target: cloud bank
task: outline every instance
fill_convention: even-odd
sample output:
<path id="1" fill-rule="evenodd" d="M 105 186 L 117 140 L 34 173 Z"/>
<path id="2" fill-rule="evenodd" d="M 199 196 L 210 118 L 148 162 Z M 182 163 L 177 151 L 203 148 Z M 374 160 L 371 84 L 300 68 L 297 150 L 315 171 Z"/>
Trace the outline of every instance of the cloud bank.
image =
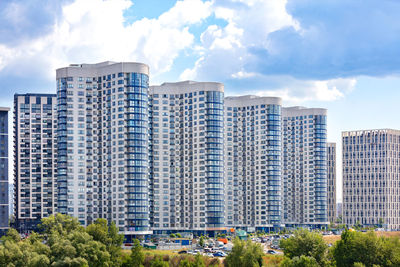
<path id="1" fill-rule="evenodd" d="M 373 1 L 317 0 L 189 0 L 177 1 L 174 6 L 156 18 L 127 21 L 124 13 L 134 9 L 134 4 L 127 0 L 72 0 L 64 1 L 15 0 L 0 2 L 0 83 L 3 87 L 2 93 L 10 93 L 18 86 L 53 84 L 55 69 L 73 63 L 90 63 L 108 60 L 145 62 L 150 65 L 152 77 L 165 76 L 173 69 L 182 69 L 180 75 L 171 74 L 170 80 L 188 79 L 221 81 L 225 84 L 227 94 L 250 93 L 261 95 L 279 95 L 292 102 L 300 102 L 316 100 L 329 101 L 343 98 L 355 87 L 357 79 L 361 75 L 372 76 L 398 75 L 400 68 L 400 21 L 398 17 L 400 10 L 400 2 L 392 0 Z M 182 64 L 183 55 L 188 55 L 193 62 Z M 11 84 L 10 77 L 20 82 Z"/>

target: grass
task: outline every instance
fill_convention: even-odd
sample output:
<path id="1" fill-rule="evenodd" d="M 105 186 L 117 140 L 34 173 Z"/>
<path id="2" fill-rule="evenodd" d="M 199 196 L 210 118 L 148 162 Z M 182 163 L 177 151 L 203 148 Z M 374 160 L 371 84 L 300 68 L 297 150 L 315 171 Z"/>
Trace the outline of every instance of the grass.
<path id="1" fill-rule="evenodd" d="M 283 255 L 272 255 L 266 254 L 268 255 L 263 256 L 264 264 L 267 267 L 274 267 L 279 266 L 282 261 L 283 261 L 284 257 Z"/>

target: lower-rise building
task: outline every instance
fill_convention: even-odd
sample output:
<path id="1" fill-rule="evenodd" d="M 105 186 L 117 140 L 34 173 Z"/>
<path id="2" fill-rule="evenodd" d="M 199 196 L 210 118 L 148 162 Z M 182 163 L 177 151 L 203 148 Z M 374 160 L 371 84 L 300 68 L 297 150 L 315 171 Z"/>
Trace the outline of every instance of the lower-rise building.
<path id="1" fill-rule="evenodd" d="M 14 204 L 15 226 L 19 231 L 24 232 L 35 230 L 43 217 L 47 217 L 56 212 L 57 202 L 57 185 L 56 181 L 57 167 L 56 138 L 57 125 L 56 102 L 56 94 L 16 94 L 14 98 Z"/>
<path id="2" fill-rule="evenodd" d="M 400 130 L 386 129 L 380 129 L 376 130 L 370 130 L 348 131 L 342 133 L 343 157 L 343 222 L 349 226 L 358 225 L 383 227 L 389 230 L 400 230 L 400 134 Z"/>

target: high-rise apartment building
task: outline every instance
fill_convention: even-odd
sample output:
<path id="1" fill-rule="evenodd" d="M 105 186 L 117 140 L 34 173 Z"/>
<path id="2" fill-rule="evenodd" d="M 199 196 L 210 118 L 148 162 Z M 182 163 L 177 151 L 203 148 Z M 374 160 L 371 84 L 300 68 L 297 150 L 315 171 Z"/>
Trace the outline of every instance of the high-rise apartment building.
<path id="1" fill-rule="evenodd" d="M 379 226 L 391 230 L 400 230 L 400 224 L 400 135 L 400 131 L 389 129 L 348 131 L 342 133 L 343 155 L 343 222 L 349 226 L 359 223 L 365 226 Z"/>
<path id="2" fill-rule="evenodd" d="M 56 133 L 57 129 L 56 98 L 56 94 L 14 94 L 14 119 L 13 123 L 14 127 L 14 212 L 16 227 L 21 231 L 36 230 L 41 219 L 54 213 L 57 206 L 57 189 L 56 176 L 57 172 Z"/>
<path id="3" fill-rule="evenodd" d="M 99 218 L 105 218 L 109 221 L 114 221 L 121 232 L 128 237 L 138 235 L 150 234 L 149 215 L 149 104 L 148 96 L 149 76 L 149 69 L 147 65 L 139 63 L 126 63 L 105 62 L 96 64 L 74 64 L 64 68 L 57 69 L 56 75 L 57 81 L 58 139 L 58 212 L 71 215 L 78 218 L 84 226 Z"/>
<path id="4" fill-rule="evenodd" d="M 282 152 L 281 139 L 281 99 L 273 97 L 241 96 L 225 98 L 225 196 L 226 216 L 225 220 L 227 227 L 238 227 L 250 230 L 269 231 L 281 227 L 281 180 L 282 176 L 281 163 Z"/>
<path id="5" fill-rule="evenodd" d="M 83 226 L 101 217 L 114 222 L 128 240 L 133 236 L 180 231 L 211 234 L 223 230 L 226 226 L 266 231 L 275 230 L 284 225 L 319 227 L 328 223 L 328 204 L 326 122 L 326 109 L 282 108 L 280 98 L 248 96 L 224 98 L 224 87 L 221 83 L 188 81 L 149 87 L 149 68 L 146 64 L 105 62 L 96 64 L 75 64 L 56 70 L 57 95 L 28 94 L 15 96 L 14 126 L 15 130 L 15 212 L 17 220 L 30 231 L 43 218 L 56 211 L 76 217 Z"/>
<path id="6" fill-rule="evenodd" d="M 151 194 L 151 219 L 152 229 L 158 233 L 169 230 L 180 231 L 189 230 L 201 233 L 223 230 L 224 224 L 224 197 L 223 148 L 224 144 L 223 135 L 224 131 L 223 122 L 224 88 L 222 83 L 185 81 L 176 83 L 165 83 L 159 86 L 150 86 L 150 93 L 151 128 L 150 168 Z"/>
<path id="7" fill-rule="evenodd" d="M 336 215 L 336 143 L 327 143 L 327 162 L 328 172 L 327 171 L 328 178 L 328 219 L 331 223 L 335 222 L 337 216 Z"/>
<path id="8" fill-rule="evenodd" d="M 0 236 L 5 234 L 9 227 L 9 195 L 8 166 L 8 116 L 9 108 L 0 107 Z"/>
<path id="9" fill-rule="evenodd" d="M 283 145 L 283 175 L 282 179 L 283 183 L 283 221 L 286 226 L 292 226 L 305 225 L 318 228 L 328 224 L 327 207 L 327 134 L 326 127 L 327 109 L 296 107 L 290 107 L 282 109 Z"/>

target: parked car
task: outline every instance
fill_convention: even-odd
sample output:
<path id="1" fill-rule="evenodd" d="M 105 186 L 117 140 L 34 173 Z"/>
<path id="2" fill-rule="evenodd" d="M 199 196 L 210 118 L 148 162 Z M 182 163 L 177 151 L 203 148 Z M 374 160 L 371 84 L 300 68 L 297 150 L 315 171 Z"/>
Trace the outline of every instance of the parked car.
<path id="1" fill-rule="evenodd" d="M 268 250 L 267 253 L 270 254 L 274 255 L 278 253 L 277 252 L 273 250 Z"/>
<path id="2" fill-rule="evenodd" d="M 220 251 L 215 253 L 212 255 L 215 257 L 225 257 L 228 255 L 225 253 Z"/>
<path id="3" fill-rule="evenodd" d="M 186 254 L 189 252 L 185 250 L 182 250 L 177 253 L 179 254 Z"/>

